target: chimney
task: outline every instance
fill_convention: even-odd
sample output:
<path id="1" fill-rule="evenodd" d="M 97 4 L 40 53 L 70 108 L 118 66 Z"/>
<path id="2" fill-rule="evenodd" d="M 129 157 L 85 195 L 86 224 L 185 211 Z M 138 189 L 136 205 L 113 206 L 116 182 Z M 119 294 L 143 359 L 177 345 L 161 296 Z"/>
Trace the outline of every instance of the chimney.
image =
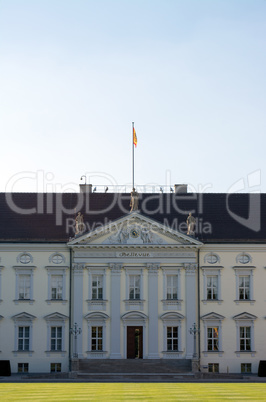
<path id="1" fill-rule="evenodd" d="M 187 184 L 175 184 L 174 187 L 175 193 L 181 194 L 182 193 L 187 193 Z"/>
<path id="2" fill-rule="evenodd" d="M 78 185 L 80 186 L 80 192 L 87 193 L 92 193 L 92 184 L 82 184 Z"/>

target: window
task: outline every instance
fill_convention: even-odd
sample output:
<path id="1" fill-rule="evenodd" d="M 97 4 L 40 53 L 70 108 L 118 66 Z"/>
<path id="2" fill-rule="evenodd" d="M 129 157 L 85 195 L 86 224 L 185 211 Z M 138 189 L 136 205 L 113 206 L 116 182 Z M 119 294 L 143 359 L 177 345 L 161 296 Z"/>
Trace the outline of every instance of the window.
<path id="1" fill-rule="evenodd" d="M 94 351 L 102 351 L 103 349 L 103 327 L 101 326 L 93 326 L 91 329 L 91 350 Z"/>
<path id="2" fill-rule="evenodd" d="M 250 352 L 252 357 L 255 355 L 254 334 L 254 322 L 257 317 L 249 313 L 245 312 L 233 317 L 236 323 L 236 332 L 237 336 L 236 341 L 236 353 L 238 357 L 241 353 L 245 353 Z"/>
<path id="3" fill-rule="evenodd" d="M 52 353 L 60 352 L 63 357 L 66 352 L 65 349 L 65 345 L 68 340 L 65 339 L 66 335 L 65 325 L 68 317 L 62 314 L 56 312 L 48 315 L 44 317 L 47 323 L 47 348 L 46 353 L 48 356 Z"/>
<path id="4" fill-rule="evenodd" d="M 50 372 L 52 373 L 61 372 L 61 363 L 51 363 L 50 366 Z"/>
<path id="5" fill-rule="evenodd" d="M 241 363 L 241 373 L 251 373 L 252 371 L 252 364 L 250 363 Z"/>
<path id="6" fill-rule="evenodd" d="M 15 327 L 14 348 L 14 353 L 21 352 L 28 352 L 31 356 L 32 348 L 32 341 L 33 325 L 33 321 L 36 317 L 28 313 L 24 312 L 16 315 L 11 318 L 14 320 Z"/>
<path id="7" fill-rule="evenodd" d="M 239 300 L 249 300 L 250 298 L 250 276 L 239 276 Z"/>
<path id="8" fill-rule="evenodd" d="M 107 302 L 106 297 L 106 267 L 91 267 L 87 266 L 88 274 L 88 297 L 87 301 L 89 310 L 98 310 L 105 311 Z"/>
<path id="9" fill-rule="evenodd" d="M 166 276 L 167 286 L 167 300 L 176 300 L 178 297 L 177 288 L 178 280 L 178 276 L 176 275 L 168 275 Z"/>
<path id="10" fill-rule="evenodd" d="M 51 351 L 61 351 L 62 349 L 62 328 L 61 326 L 59 327 L 51 327 Z"/>
<path id="11" fill-rule="evenodd" d="M 205 315 L 200 318 L 203 320 L 204 328 L 204 348 L 203 352 L 202 352 L 204 356 L 208 356 L 209 353 L 218 353 L 220 357 L 223 353 L 222 346 L 222 322 L 225 317 L 219 314 L 213 312 Z"/>
<path id="12" fill-rule="evenodd" d="M 48 296 L 47 300 L 46 300 L 48 304 L 61 302 L 62 304 L 66 304 L 67 300 L 66 299 L 66 279 L 68 267 L 63 266 L 61 267 L 46 266 L 46 268 L 48 272 Z"/>
<path id="13" fill-rule="evenodd" d="M 140 275 L 129 275 L 129 299 L 140 299 Z"/>
<path id="14" fill-rule="evenodd" d="M 178 351 L 178 327 L 176 326 L 174 327 L 167 327 L 167 351 Z"/>
<path id="15" fill-rule="evenodd" d="M 218 327 L 207 327 L 207 350 L 210 351 L 217 351 L 219 350 L 218 333 Z"/>
<path id="16" fill-rule="evenodd" d="M 208 363 L 208 372 L 213 373 L 219 373 L 219 363 Z"/>
<path id="17" fill-rule="evenodd" d="M 30 337 L 30 327 L 28 326 L 21 326 L 19 327 L 18 328 L 18 351 L 29 351 Z"/>
<path id="18" fill-rule="evenodd" d="M 218 298 L 218 275 L 214 275 L 216 276 L 207 276 L 207 300 L 217 300 Z"/>
<path id="19" fill-rule="evenodd" d="M 210 302 L 218 302 L 220 305 L 222 301 L 221 296 L 221 281 L 222 275 L 221 277 L 223 267 L 219 266 L 215 267 L 204 266 L 202 267 L 201 267 L 203 275 L 203 303 L 206 304 Z"/>
<path id="20" fill-rule="evenodd" d="M 250 302 L 251 306 L 253 304 L 255 300 L 253 300 L 253 274 L 255 267 L 246 266 L 244 267 L 233 267 L 235 271 L 236 281 L 236 299 L 235 301 L 237 305 L 240 302 Z"/>
<path id="21" fill-rule="evenodd" d="M 18 299 L 21 300 L 29 300 L 30 298 L 31 280 L 31 275 L 29 274 L 19 274 L 18 279 L 18 284 L 19 290 Z"/>
<path id="22" fill-rule="evenodd" d="M 163 341 L 163 349 L 162 353 L 164 358 L 168 359 L 169 358 L 177 358 L 179 354 L 183 354 L 182 347 L 182 340 L 181 335 L 182 337 L 181 324 L 185 316 L 173 311 L 165 313 L 160 317 L 163 323 L 163 332 L 164 336 Z"/>
<path id="23" fill-rule="evenodd" d="M 91 312 L 84 317 L 88 323 L 88 349 L 87 354 L 88 358 L 106 358 L 107 351 L 106 350 L 106 321 L 110 318 L 105 313 L 99 312 Z"/>
<path id="24" fill-rule="evenodd" d="M 29 364 L 27 363 L 18 363 L 18 373 L 28 373 L 29 371 Z"/>
<path id="25" fill-rule="evenodd" d="M 96 300 L 98 299 L 102 300 L 103 298 L 103 275 L 92 275 L 92 299 Z"/>
<path id="26" fill-rule="evenodd" d="M 31 304 L 34 302 L 33 297 L 33 272 L 36 267 L 30 266 L 25 267 L 23 266 L 14 266 L 13 268 L 15 269 L 16 275 L 16 286 L 15 303 L 17 304 L 24 301 L 24 302 L 28 302 Z"/>
<path id="27" fill-rule="evenodd" d="M 251 349 L 251 327 L 240 327 L 240 351 L 250 351 Z"/>
<path id="28" fill-rule="evenodd" d="M 51 275 L 51 299 L 54 300 L 62 300 L 63 298 L 63 275 Z"/>
<path id="29" fill-rule="evenodd" d="M 180 275 L 181 268 L 177 266 L 162 266 L 163 280 L 163 297 L 162 302 L 164 311 L 175 310 L 181 310 L 181 306 L 182 302 L 181 297 Z"/>

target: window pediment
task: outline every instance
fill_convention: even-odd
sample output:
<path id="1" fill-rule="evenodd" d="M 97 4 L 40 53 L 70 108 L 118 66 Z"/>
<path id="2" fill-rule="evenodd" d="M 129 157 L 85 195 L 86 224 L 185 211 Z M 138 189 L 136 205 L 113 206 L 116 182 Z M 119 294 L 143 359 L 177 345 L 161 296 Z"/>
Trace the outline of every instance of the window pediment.
<path id="1" fill-rule="evenodd" d="M 34 320 L 36 317 L 28 313 L 24 312 L 17 314 L 13 316 L 12 317 L 13 320 L 30 321 Z"/>
<path id="2" fill-rule="evenodd" d="M 201 319 L 205 321 L 210 320 L 223 320 L 225 317 L 221 315 L 214 312 L 210 312 L 212 313 L 209 313 L 201 317 Z"/>
<path id="3" fill-rule="evenodd" d="M 258 317 L 254 315 L 247 312 L 243 312 L 243 313 L 236 315 L 232 318 L 235 320 L 254 320 Z"/>
<path id="4" fill-rule="evenodd" d="M 126 320 L 147 320 L 148 318 L 149 317 L 145 314 L 141 312 L 136 311 L 132 311 L 127 313 L 126 313 L 121 317 L 123 321 Z"/>
<path id="5" fill-rule="evenodd" d="M 45 320 L 48 321 L 52 320 L 55 321 L 62 321 L 62 320 L 64 321 L 68 319 L 68 317 L 67 316 L 62 314 L 58 312 L 56 312 L 51 314 L 50 314 L 44 317 Z"/>
<path id="6" fill-rule="evenodd" d="M 170 312 L 162 314 L 160 318 L 164 321 L 165 320 L 181 320 L 185 318 L 183 315 L 175 312 Z"/>
<path id="7" fill-rule="evenodd" d="M 100 312 L 91 312 L 93 313 L 88 313 L 84 318 L 87 320 L 105 320 L 109 319 L 109 316 L 107 314 Z"/>

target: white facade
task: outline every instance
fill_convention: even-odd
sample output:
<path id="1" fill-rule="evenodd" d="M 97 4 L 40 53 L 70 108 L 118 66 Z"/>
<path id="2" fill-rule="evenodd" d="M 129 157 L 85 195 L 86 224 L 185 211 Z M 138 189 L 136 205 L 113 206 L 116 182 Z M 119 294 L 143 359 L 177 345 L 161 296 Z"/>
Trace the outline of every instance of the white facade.
<path id="1" fill-rule="evenodd" d="M 0 360 L 10 360 L 12 372 L 25 371 L 34 372 L 69 371 L 69 359 L 75 354 L 81 359 L 125 359 L 134 357 L 148 359 L 192 359 L 196 353 L 202 371 L 217 371 L 226 373 L 257 372 L 259 361 L 266 359 L 265 284 L 266 280 L 265 259 L 266 245 L 246 244 L 204 244 L 194 238 L 163 226 L 135 211 L 102 228 L 74 238 L 67 244 L 4 243 L 0 245 L 0 310 Z M 200 330 L 194 351 L 194 338 L 190 331 L 195 323 Z M 69 334 L 75 323 L 82 332 L 74 337 Z"/>

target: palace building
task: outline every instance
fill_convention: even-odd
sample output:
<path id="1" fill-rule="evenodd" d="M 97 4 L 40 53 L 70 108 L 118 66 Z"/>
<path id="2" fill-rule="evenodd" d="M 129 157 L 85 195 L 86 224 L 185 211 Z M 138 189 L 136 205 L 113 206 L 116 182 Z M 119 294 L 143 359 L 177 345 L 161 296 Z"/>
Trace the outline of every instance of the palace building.
<path id="1" fill-rule="evenodd" d="M 188 193 L 185 186 L 176 186 L 175 191 L 167 193 L 92 193 L 90 185 L 81 185 L 81 193 L 0 193 L 0 360 L 10 360 L 12 373 L 23 372 L 35 373 L 66 372 L 79 367 L 79 362 L 89 361 L 91 368 L 96 360 L 108 360 L 145 359 L 164 362 L 168 360 L 192 363 L 193 371 L 228 373 L 257 373 L 260 360 L 266 360 L 266 220 L 266 194 L 210 194 Z"/>

